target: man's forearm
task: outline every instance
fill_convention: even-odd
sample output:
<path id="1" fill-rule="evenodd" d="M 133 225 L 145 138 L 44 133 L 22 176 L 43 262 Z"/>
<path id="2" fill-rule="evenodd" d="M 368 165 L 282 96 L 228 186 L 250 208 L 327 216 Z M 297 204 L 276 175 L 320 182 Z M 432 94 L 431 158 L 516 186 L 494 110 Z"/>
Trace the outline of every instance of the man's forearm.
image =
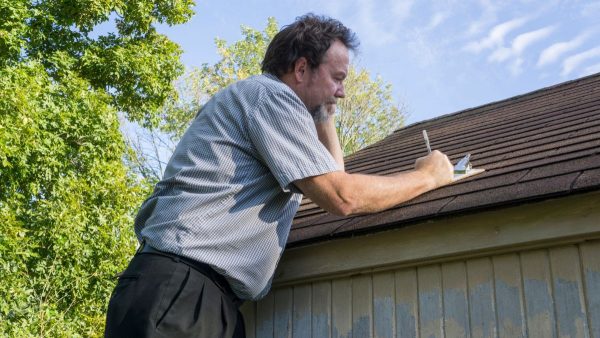
<path id="1" fill-rule="evenodd" d="M 323 121 L 315 121 L 315 125 L 317 130 L 318 137 L 322 144 L 327 148 L 341 168 L 344 172 L 344 163 L 343 154 L 338 137 L 335 126 L 334 116 L 330 116 Z"/>
<path id="2" fill-rule="evenodd" d="M 381 176 L 357 174 L 349 174 L 345 172 L 333 172 L 296 181 L 295 183 L 304 194 L 324 209 L 334 214 L 345 216 L 355 214 L 378 212 L 389 208 L 409 200 L 425 192 L 442 186 L 452 182 L 452 165 L 446 155 L 436 150 L 427 156 L 417 159 L 414 170 L 395 174 L 390 176 Z"/>
<path id="3" fill-rule="evenodd" d="M 409 172 L 405 172 L 391 176 L 380 176 L 356 174 L 352 174 L 337 172 L 301 180 L 296 185 L 310 198 L 321 207 L 331 213 L 344 216 L 358 214 L 378 212 L 387 209 L 411 199 L 436 187 L 430 176 L 414 170 Z"/>
<path id="4" fill-rule="evenodd" d="M 412 199 L 422 194 L 435 188 L 435 184 L 429 176 L 415 170 L 407 172 L 403 172 L 392 176 L 378 176 L 358 174 L 350 174 L 346 183 L 342 187 L 341 196 L 345 196 L 349 201 L 353 201 L 350 205 L 352 206 L 350 214 L 357 214 L 370 213 L 382 211 Z"/>

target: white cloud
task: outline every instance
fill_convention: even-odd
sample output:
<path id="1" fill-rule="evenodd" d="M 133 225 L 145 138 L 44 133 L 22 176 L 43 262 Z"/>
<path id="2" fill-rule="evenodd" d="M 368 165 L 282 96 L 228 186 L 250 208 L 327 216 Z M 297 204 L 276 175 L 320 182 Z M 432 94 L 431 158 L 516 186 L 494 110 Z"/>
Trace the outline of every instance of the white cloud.
<path id="1" fill-rule="evenodd" d="M 543 50 L 538 60 L 537 64 L 538 68 L 556 61 L 563 55 L 581 46 L 583 42 L 585 42 L 592 33 L 588 31 L 579 35 L 574 39 L 570 41 L 558 42 Z"/>
<path id="2" fill-rule="evenodd" d="M 344 12 L 347 18 L 342 20 L 358 34 L 363 45 L 380 46 L 396 41 L 396 33 L 399 24 L 398 20 L 387 13 L 375 12 L 381 11 L 380 4 L 374 0 L 351 0 L 344 3 Z M 409 15 L 410 12 L 405 12 L 404 15 Z M 341 0 L 335 0 L 336 2 Z"/>
<path id="3" fill-rule="evenodd" d="M 528 19 L 524 17 L 520 18 L 517 18 L 500 24 L 493 27 L 486 37 L 479 41 L 475 41 L 468 44 L 464 49 L 473 52 L 478 53 L 486 49 L 502 46 L 504 43 L 504 37 L 510 32 L 526 23 Z"/>
<path id="4" fill-rule="evenodd" d="M 582 63 L 587 60 L 597 57 L 600 57 L 600 46 L 593 48 L 588 50 L 584 52 L 573 55 L 564 60 L 561 75 L 566 76 L 568 75 Z"/>
<path id="5" fill-rule="evenodd" d="M 472 36 L 478 34 L 487 26 L 491 25 L 497 19 L 498 5 L 494 0 L 480 0 L 479 4 L 481 8 L 482 15 L 480 19 L 469 24 L 468 35 Z"/>
<path id="6" fill-rule="evenodd" d="M 446 20 L 448 16 L 447 14 L 442 12 L 439 12 L 434 14 L 426 28 L 426 30 L 432 30 L 439 26 L 441 24 Z"/>
<path id="7" fill-rule="evenodd" d="M 510 64 L 509 69 L 510 72 L 512 76 L 516 76 L 522 73 L 523 69 L 522 68 L 523 62 L 524 62 L 522 58 L 518 57 Z"/>
<path id="8" fill-rule="evenodd" d="M 525 33 L 519 35 L 513 40 L 512 49 L 517 55 L 521 55 L 527 47 L 536 42 L 547 37 L 549 35 L 555 30 L 555 26 L 550 26 L 533 31 Z"/>
<path id="9" fill-rule="evenodd" d="M 397 20 L 403 20 L 409 17 L 411 12 L 412 7 L 414 3 L 414 0 L 394 1 L 392 0 L 392 9 L 391 11 L 396 21 Z"/>
<path id="10" fill-rule="evenodd" d="M 327 7 L 327 11 L 332 13 L 332 15 L 337 17 L 338 16 L 343 12 L 344 6 L 345 6 L 344 1 L 337 0 L 333 0 L 333 1 L 322 2 L 321 1 L 320 6 L 325 6 L 326 9 Z"/>
<path id="11" fill-rule="evenodd" d="M 511 49 L 512 48 L 503 47 L 499 47 L 489 56 L 488 61 L 493 62 L 503 62 L 507 60 L 511 57 L 513 53 Z"/>
<path id="12" fill-rule="evenodd" d="M 581 15 L 585 17 L 589 17 L 598 18 L 600 15 L 600 1 L 593 1 L 595 2 L 590 2 L 584 5 L 581 11 Z"/>
<path id="13" fill-rule="evenodd" d="M 550 35 L 555 28 L 556 27 L 551 26 L 543 28 L 518 35 L 513 41 L 510 48 L 502 46 L 498 47 L 490 56 L 488 59 L 491 62 L 502 62 L 507 60 L 512 57 L 518 59 L 530 45 Z M 522 63 L 522 61 L 518 63 L 519 67 Z"/>
<path id="14" fill-rule="evenodd" d="M 407 43 L 407 46 L 413 56 L 419 65 L 423 68 L 428 67 L 436 63 L 437 59 L 437 52 L 433 44 L 428 41 L 425 35 L 422 30 L 415 29 L 409 35 L 409 39 Z"/>
<path id="15" fill-rule="evenodd" d="M 591 66 L 586 67 L 582 73 L 581 76 L 585 76 L 590 75 L 597 73 L 600 73 L 600 63 L 598 63 Z"/>

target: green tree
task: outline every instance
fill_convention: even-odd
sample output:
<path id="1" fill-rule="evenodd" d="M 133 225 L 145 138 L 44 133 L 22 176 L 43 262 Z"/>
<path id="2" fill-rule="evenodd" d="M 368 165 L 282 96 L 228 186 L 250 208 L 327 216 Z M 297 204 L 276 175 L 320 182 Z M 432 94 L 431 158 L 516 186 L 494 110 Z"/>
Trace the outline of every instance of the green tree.
<path id="1" fill-rule="evenodd" d="M 263 32 L 246 26 L 240 27 L 244 38 L 229 45 L 222 39 L 214 39 L 221 60 L 212 65 L 206 64 L 191 71 L 178 81 L 179 99 L 168 104 L 162 114 L 162 119 L 156 128 L 137 129 L 128 135 L 128 141 L 136 151 L 130 159 L 129 163 L 138 173 L 152 181 L 158 180 L 170 154 L 191 121 L 207 99 L 223 88 L 236 81 L 261 73 L 261 62 L 270 41 L 278 31 L 278 25 L 274 18 L 270 18 Z M 391 85 L 385 82 L 379 77 L 372 79 L 368 71 L 351 64 L 345 84 L 346 98 L 338 101 L 338 114 L 336 126 L 344 154 L 349 155 L 383 138 L 404 124 L 405 111 L 393 101 Z"/>
<path id="2" fill-rule="evenodd" d="M 336 120 L 336 127 L 342 148 L 345 155 L 349 155 L 384 138 L 403 125 L 405 120 L 405 110 L 394 101 L 392 95 L 392 88 L 389 83 L 385 83 L 379 75 L 373 80 L 368 71 L 351 66 L 345 84 L 346 98 L 338 100 L 338 109 L 339 113 Z"/>
<path id="3" fill-rule="evenodd" d="M 236 81 L 261 73 L 261 66 L 262 58 L 270 41 L 278 31 L 278 26 L 275 18 L 269 18 L 266 28 L 262 32 L 246 26 L 241 27 L 244 38 L 228 47 L 226 40 L 215 38 L 215 44 L 221 59 L 213 65 L 204 64 L 202 67 L 194 69 L 176 81 L 178 96 L 168 101 L 163 110 L 158 126 L 142 128 L 138 125 L 134 125 L 125 132 L 127 143 L 134 151 L 130 153 L 125 162 L 139 175 L 150 182 L 156 182 L 161 178 L 164 167 L 179 140 L 198 111 L 207 100 L 221 89 Z"/>
<path id="4" fill-rule="evenodd" d="M 155 31 L 154 25 L 158 23 L 175 24 L 184 22 L 191 17 L 193 2 L 184 0 L 88 1 L 44 1 L 0 0 L 0 167 L 0 331 L 0 336 L 102 336 L 107 301 L 116 281 L 112 276 L 123 268 L 137 246 L 131 225 L 134 213 L 150 190 L 148 184 L 131 173 L 122 161 L 128 151 L 119 128 L 119 115 L 146 126 L 158 125 L 162 105 L 175 94 L 172 82 L 182 71 L 179 47 Z M 113 17 L 117 31 L 94 37 L 91 31 L 99 24 Z"/>

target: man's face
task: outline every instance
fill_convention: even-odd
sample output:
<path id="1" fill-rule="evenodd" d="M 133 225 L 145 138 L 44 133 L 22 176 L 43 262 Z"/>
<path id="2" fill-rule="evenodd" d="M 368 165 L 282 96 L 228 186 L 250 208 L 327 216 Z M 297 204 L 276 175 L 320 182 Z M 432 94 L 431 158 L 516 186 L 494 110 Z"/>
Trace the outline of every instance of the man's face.
<path id="1" fill-rule="evenodd" d="M 348 50 L 342 42 L 335 40 L 325 54 L 322 62 L 317 68 L 313 69 L 308 68 L 307 74 L 308 78 L 305 99 L 305 103 L 310 112 L 314 114 L 321 109 L 323 105 L 327 104 L 336 103 L 337 99 L 345 97 L 343 82 L 348 74 L 349 60 L 349 54 Z"/>

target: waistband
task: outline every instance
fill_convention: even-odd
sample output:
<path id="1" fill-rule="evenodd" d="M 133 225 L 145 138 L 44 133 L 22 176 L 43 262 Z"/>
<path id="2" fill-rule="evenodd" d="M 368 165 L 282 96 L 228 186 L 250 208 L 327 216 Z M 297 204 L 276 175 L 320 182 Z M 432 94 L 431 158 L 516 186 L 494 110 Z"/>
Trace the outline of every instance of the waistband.
<path id="1" fill-rule="evenodd" d="M 151 254 L 160 255 L 171 258 L 176 262 L 181 262 L 191 267 L 210 279 L 226 295 L 237 307 L 241 306 L 244 301 L 238 298 L 232 290 L 225 277 L 218 273 L 209 265 L 192 259 L 168 252 L 161 251 L 156 249 L 144 242 L 142 243 L 136 254 Z"/>

